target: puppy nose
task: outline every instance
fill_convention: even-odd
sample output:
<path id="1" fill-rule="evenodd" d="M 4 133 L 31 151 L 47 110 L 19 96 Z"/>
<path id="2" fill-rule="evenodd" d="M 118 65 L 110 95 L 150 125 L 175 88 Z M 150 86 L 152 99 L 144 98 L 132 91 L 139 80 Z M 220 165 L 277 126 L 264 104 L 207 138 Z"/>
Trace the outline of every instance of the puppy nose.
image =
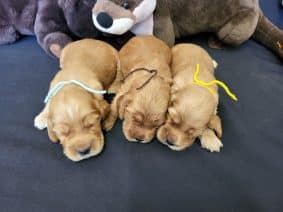
<path id="1" fill-rule="evenodd" d="M 83 149 L 78 151 L 81 156 L 84 156 L 90 153 L 90 146 L 89 148 Z"/>
<path id="2" fill-rule="evenodd" d="M 109 14 L 105 12 L 102 12 L 98 14 L 97 17 L 97 21 L 102 27 L 106 28 L 110 28 L 113 24 L 113 19 Z"/>

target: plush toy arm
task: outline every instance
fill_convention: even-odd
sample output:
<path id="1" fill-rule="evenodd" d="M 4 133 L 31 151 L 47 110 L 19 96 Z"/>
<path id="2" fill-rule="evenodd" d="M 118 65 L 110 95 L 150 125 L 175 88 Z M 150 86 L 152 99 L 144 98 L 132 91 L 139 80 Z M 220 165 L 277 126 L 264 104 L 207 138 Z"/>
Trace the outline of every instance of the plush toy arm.
<path id="1" fill-rule="evenodd" d="M 157 6 L 156 10 L 154 14 L 154 35 L 164 41 L 171 47 L 174 45 L 175 41 L 175 36 L 173 23 L 171 18 L 169 9 L 168 8 L 165 0 L 158 0 L 157 2 Z"/>
<path id="2" fill-rule="evenodd" d="M 50 54 L 54 56 L 59 57 L 61 51 L 68 43 L 73 40 L 68 36 L 69 32 L 63 13 L 58 5 L 56 0 L 39 0 L 38 5 L 38 11 L 37 16 L 35 22 L 35 34 L 37 38 L 38 42 L 45 51 Z"/>

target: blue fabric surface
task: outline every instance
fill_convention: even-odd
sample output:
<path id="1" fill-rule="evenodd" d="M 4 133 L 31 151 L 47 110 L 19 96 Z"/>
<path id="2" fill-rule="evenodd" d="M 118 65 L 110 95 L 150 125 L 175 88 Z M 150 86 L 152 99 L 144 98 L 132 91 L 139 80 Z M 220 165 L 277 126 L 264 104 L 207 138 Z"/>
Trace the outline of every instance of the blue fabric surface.
<path id="1" fill-rule="evenodd" d="M 79 163 L 73 163 L 63 156 L 60 145 L 51 144 L 46 132 L 40 132 L 33 128 L 33 118 L 44 106 L 43 99 L 46 94 L 50 81 L 58 69 L 58 63 L 43 52 L 33 37 L 27 37 L 13 45 L 0 46 L 0 69 L 1 73 L 0 96 L 0 211 L 10 212 L 19 211 L 47 211 L 96 211 L 100 212 L 109 211 L 121 212 L 130 211 L 247 211 L 283 211 L 283 98 L 283 63 L 271 52 L 253 41 L 249 41 L 244 45 L 236 49 L 216 50 L 207 48 L 207 35 L 187 39 L 183 41 L 196 43 L 206 48 L 220 65 L 216 72 L 217 78 L 227 83 L 239 98 L 239 102 L 231 101 L 222 90 L 221 92 L 219 112 L 222 118 L 224 134 L 223 138 L 224 148 L 220 154 L 212 154 L 205 151 L 197 144 L 183 152 L 173 152 L 155 141 L 148 145 L 129 144 L 124 141 L 120 121 L 111 132 L 106 135 L 106 148 L 101 156 Z M 276 24 L 283 28 L 283 12 L 276 0 L 260 0 L 264 11 Z"/>

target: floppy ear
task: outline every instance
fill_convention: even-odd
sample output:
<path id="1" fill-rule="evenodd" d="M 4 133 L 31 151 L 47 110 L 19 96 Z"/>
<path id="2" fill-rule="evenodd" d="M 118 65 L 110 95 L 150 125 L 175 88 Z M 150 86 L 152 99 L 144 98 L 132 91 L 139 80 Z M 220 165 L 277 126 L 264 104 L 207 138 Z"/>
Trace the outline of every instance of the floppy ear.
<path id="1" fill-rule="evenodd" d="M 150 15 L 150 17 L 140 23 L 137 24 L 132 27 L 131 32 L 136 35 L 153 35 L 154 26 L 154 22 L 153 15 Z"/>
<path id="2" fill-rule="evenodd" d="M 48 119 L 48 123 L 47 127 L 48 135 L 50 140 L 55 143 L 58 142 L 58 136 L 57 138 L 56 134 L 53 129 L 54 129 L 54 126 L 51 120 L 50 119 L 49 117 Z"/>
<path id="3" fill-rule="evenodd" d="M 115 97 L 111 106 L 111 111 L 115 112 L 120 119 L 123 120 L 124 118 L 125 111 L 130 102 L 130 100 L 128 96 L 128 92 L 120 94 L 119 94 Z"/>
<path id="4" fill-rule="evenodd" d="M 103 124 L 103 128 L 108 131 L 113 127 L 119 115 L 120 119 L 124 119 L 124 115 L 125 111 L 126 108 L 129 103 L 126 98 L 127 94 L 123 93 L 121 93 L 116 95 L 111 105 L 111 109 L 110 112 L 107 117 L 104 121 Z"/>
<path id="5" fill-rule="evenodd" d="M 222 136 L 222 126 L 220 117 L 216 115 L 213 115 L 208 125 L 208 127 L 216 132 L 218 138 L 221 138 Z"/>
<path id="6" fill-rule="evenodd" d="M 110 105 L 103 99 L 95 99 L 93 102 L 93 103 L 95 107 L 99 112 L 102 118 L 102 120 L 106 118 L 110 111 Z"/>

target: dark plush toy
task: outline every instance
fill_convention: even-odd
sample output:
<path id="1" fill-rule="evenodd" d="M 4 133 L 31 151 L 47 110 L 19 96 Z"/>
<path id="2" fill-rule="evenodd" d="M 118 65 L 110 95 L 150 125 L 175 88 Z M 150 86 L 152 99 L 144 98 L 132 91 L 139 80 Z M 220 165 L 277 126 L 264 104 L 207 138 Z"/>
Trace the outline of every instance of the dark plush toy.
<path id="1" fill-rule="evenodd" d="M 91 38 L 98 37 L 101 33 L 97 31 L 92 21 L 92 9 L 96 1 L 97 0 L 0 0 L 0 44 L 14 43 L 21 34 L 26 35 L 31 35 L 35 34 L 39 43 L 45 51 L 56 56 L 59 56 L 61 49 L 68 43 L 77 38 Z"/>
<path id="2" fill-rule="evenodd" d="M 131 31 L 137 34 L 153 34 L 162 39 L 172 46 L 175 41 L 174 39 L 202 32 L 215 32 L 219 40 L 230 45 L 236 46 L 241 44 L 252 37 L 272 50 L 283 59 L 283 49 L 278 46 L 283 44 L 283 31 L 272 24 L 264 15 L 259 6 L 258 0 L 123 0 L 98 0 L 93 11 L 93 21 L 97 28 L 101 31 L 113 34 L 122 34 L 127 31 Z"/>

